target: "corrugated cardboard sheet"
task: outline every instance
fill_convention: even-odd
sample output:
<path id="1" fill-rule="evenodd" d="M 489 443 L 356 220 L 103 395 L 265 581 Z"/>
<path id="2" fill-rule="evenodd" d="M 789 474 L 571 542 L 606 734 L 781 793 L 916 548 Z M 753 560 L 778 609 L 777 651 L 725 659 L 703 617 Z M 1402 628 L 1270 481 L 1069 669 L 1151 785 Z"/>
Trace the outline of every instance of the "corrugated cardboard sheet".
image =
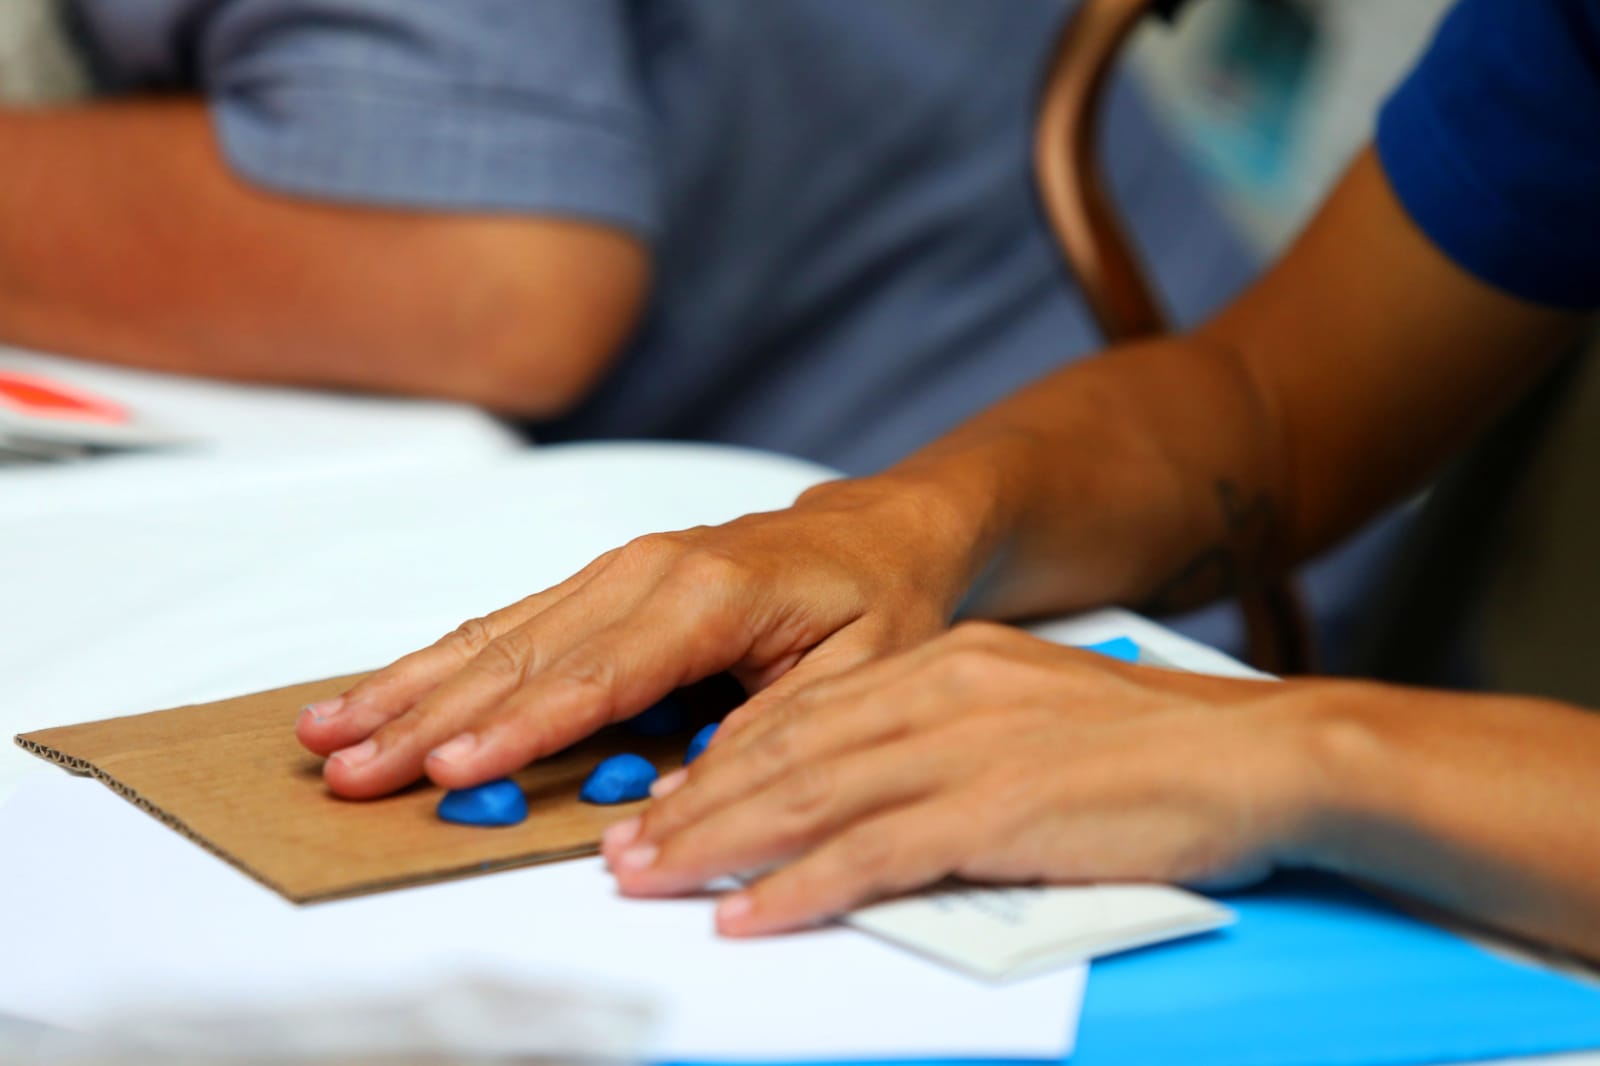
<path id="1" fill-rule="evenodd" d="M 40 731 L 16 738 L 24 749 L 78 773 L 92 775 L 147 812 L 294 902 L 304 903 L 357 895 L 594 853 L 604 828 L 637 812 L 642 803 L 603 808 L 578 802 L 578 789 L 602 758 L 627 750 L 646 756 L 664 773 L 680 765 L 688 735 L 648 739 L 615 728 L 524 770 L 516 777 L 529 798 L 530 817 L 518 826 L 490 829 L 446 824 L 434 814 L 442 790 L 426 783 L 376 801 L 345 801 L 332 796 L 321 780 L 321 759 L 302 748 L 292 734 L 295 719 L 303 705 L 340 694 L 359 678 L 353 675 L 210 703 Z"/>

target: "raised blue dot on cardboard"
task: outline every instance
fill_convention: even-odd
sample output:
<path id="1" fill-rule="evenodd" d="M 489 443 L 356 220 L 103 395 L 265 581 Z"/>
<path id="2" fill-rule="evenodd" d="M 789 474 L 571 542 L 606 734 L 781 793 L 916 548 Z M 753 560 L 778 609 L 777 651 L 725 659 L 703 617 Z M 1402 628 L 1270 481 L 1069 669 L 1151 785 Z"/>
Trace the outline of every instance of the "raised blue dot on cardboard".
<path id="1" fill-rule="evenodd" d="M 606 758 L 592 771 L 580 790 L 580 799 L 593 804 L 610 805 L 630 802 L 647 798 L 651 784 L 657 779 L 657 771 L 649 761 L 636 754 L 626 753 Z"/>
<path id="2" fill-rule="evenodd" d="M 1137 664 L 1140 660 L 1141 651 L 1139 645 L 1129 637 L 1118 637 L 1096 643 L 1080 646 L 1082 650 L 1090 651 L 1119 661 Z"/>
<path id="3" fill-rule="evenodd" d="M 683 730 L 687 723 L 687 716 L 682 702 L 674 695 L 668 695 L 644 711 L 624 722 L 624 727 L 634 734 L 647 737 L 664 737 Z"/>
<path id="4" fill-rule="evenodd" d="M 515 825 L 525 820 L 528 814 L 527 799 L 516 782 L 508 778 L 503 778 L 471 788 L 448 791 L 440 801 L 437 810 L 438 816 L 445 821 L 472 826 L 499 827 Z"/>
<path id="5" fill-rule="evenodd" d="M 688 746 L 683 765 L 688 765 L 697 759 L 705 751 L 718 729 L 718 725 L 714 723 L 705 726 L 698 731 L 691 740 Z"/>

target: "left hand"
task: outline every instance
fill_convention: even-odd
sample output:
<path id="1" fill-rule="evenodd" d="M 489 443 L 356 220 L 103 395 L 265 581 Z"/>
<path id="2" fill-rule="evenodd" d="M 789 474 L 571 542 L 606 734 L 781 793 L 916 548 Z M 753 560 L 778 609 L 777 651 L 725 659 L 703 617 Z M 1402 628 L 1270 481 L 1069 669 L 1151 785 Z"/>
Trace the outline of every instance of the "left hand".
<path id="1" fill-rule="evenodd" d="M 718 906 L 718 928 L 728 935 L 757 935 L 814 924 L 880 897 L 902 893 L 952 876 L 987 882 L 1159 881 L 1219 885 L 1253 880 L 1289 854 L 1314 814 L 1315 773 L 1307 771 L 1298 697 L 1313 685 L 1223 679 L 1124 664 L 992 625 L 964 625 L 921 647 L 812 686 L 720 737 L 691 769 L 662 779 L 649 812 L 607 833 L 606 858 L 625 894 L 651 896 L 693 892 L 722 875 L 780 867 Z"/>

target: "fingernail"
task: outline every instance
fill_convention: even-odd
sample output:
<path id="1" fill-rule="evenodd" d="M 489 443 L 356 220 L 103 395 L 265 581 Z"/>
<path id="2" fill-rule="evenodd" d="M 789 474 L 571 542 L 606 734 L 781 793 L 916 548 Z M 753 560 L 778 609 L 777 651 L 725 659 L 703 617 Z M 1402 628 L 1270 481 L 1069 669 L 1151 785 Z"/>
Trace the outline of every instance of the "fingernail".
<path id="1" fill-rule="evenodd" d="M 678 769 L 660 778 L 651 785 L 650 792 L 651 797 L 655 799 L 662 799 L 672 794 L 680 789 L 688 779 L 688 772 L 684 769 Z"/>
<path id="2" fill-rule="evenodd" d="M 332 718 L 345 708 L 345 700 L 342 696 L 332 699 L 306 705 L 302 710 L 302 716 L 309 716 L 313 722 L 322 723 Z"/>
<path id="3" fill-rule="evenodd" d="M 429 753 L 428 758 L 447 763 L 454 763 L 462 761 L 472 753 L 477 746 L 477 738 L 473 733 L 462 734 L 435 748 Z"/>
<path id="4" fill-rule="evenodd" d="M 637 839 L 642 825 L 641 819 L 634 817 L 610 826 L 603 834 L 602 845 L 604 851 L 611 852 L 626 848 Z"/>
<path id="5" fill-rule="evenodd" d="M 357 745 L 335 752 L 330 758 L 337 760 L 348 769 L 354 769 L 371 761 L 378 753 L 378 746 L 376 740 L 368 739 Z"/>
<path id="6" fill-rule="evenodd" d="M 735 922 L 745 917 L 752 911 L 754 904 L 749 895 L 745 893 L 736 893 L 723 899 L 716 908 L 716 920 L 720 923 L 726 923 Z"/>
<path id="7" fill-rule="evenodd" d="M 619 870 L 634 871 L 641 871 L 652 865 L 657 857 L 659 850 L 655 845 L 645 844 L 632 847 L 622 853 L 618 859 L 616 865 Z"/>

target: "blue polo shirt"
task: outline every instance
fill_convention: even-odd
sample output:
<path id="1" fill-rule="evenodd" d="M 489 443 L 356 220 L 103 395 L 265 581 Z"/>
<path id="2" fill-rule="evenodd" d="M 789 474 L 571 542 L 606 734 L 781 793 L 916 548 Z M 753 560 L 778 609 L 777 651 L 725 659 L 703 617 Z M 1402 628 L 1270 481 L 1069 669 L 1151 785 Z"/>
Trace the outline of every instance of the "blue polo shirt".
<path id="1" fill-rule="evenodd" d="M 1445 19 L 1425 57 L 1385 106 L 1378 125 L 1377 150 L 1389 179 L 1404 208 L 1442 252 L 1479 279 L 1530 302 L 1572 309 L 1600 309 L 1600 0 L 1461 0 Z"/>
<path id="2" fill-rule="evenodd" d="M 543 214 L 594 220 L 640 235 L 655 258 L 655 293 L 642 328 L 593 394 L 565 419 L 537 429 L 541 438 L 668 437 L 740 443 L 798 454 L 856 473 L 884 466 L 1061 362 L 1099 347 L 1097 331 L 1059 260 L 1033 192 L 1029 152 L 1035 100 L 1066 6 L 1059 0 L 231 0 L 71 0 L 105 85 L 120 90 L 203 89 L 231 166 L 246 179 L 281 192 L 322 199 L 425 209 Z M 1246 281 L 1251 264 L 1194 179 L 1130 93 L 1113 103 L 1108 154 L 1119 196 L 1179 318 L 1192 321 Z"/>

